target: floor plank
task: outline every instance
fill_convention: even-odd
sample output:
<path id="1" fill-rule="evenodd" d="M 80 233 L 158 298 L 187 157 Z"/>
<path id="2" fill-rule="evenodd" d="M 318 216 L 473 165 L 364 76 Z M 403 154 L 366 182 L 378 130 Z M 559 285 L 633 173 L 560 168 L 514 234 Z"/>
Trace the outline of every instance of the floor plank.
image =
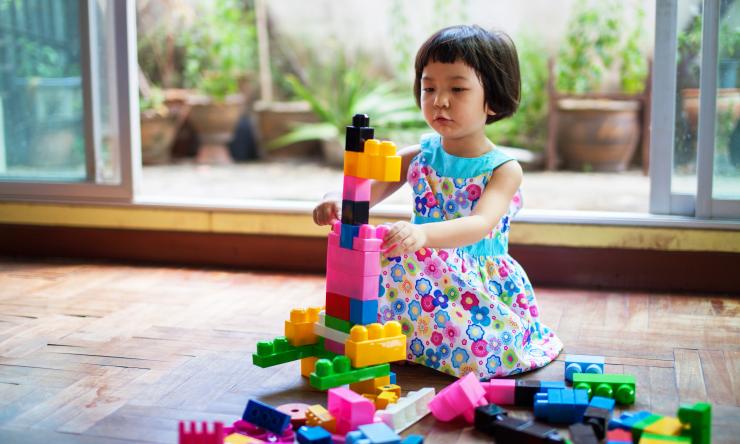
<path id="1" fill-rule="evenodd" d="M 274 405 L 291 402 L 325 403 L 325 393 L 315 390 L 300 376 L 297 362 L 263 370 L 250 364 L 256 341 L 279 336 L 291 308 L 323 304 L 325 289 L 323 276 L 225 270 L 87 263 L 70 261 L 19 261 L 0 257 L 0 442 L 176 443 L 178 420 L 220 420 L 229 422 L 240 416 L 247 400 L 253 397 Z M 734 296 L 657 294 L 537 288 L 537 296 L 543 319 L 563 338 L 566 353 L 604 354 L 608 372 L 634 374 L 637 379 L 637 407 L 672 416 L 680 403 L 708 400 L 714 404 L 713 442 L 732 442 L 740 433 L 740 301 Z M 490 442 L 464 423 L 440 424 L 429 416 L 406 432 L 425 434 L 429 443 Z M 441 389 L 454 379 L 422 366 L 392 365 L 405 392 L 429 386 Z M 562 354 L 554 363 L 522 377 L 546 380 L 561 380 L 565 361 Z M 513 408 L 512 416 L 531 417 L 527 409 Z"/>

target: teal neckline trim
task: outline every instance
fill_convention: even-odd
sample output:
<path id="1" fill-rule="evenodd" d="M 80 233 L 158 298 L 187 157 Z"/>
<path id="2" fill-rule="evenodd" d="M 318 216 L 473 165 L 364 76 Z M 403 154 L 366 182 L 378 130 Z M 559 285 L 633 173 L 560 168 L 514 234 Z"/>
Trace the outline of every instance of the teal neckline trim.
<path id="1" fill-rule="evenodd" d="M 496 236 L 493 238 L 485 238 L 473 244 L 458 248 L 458 249 L 475 257 L 481 257 L 500 256 L 508 254 L 508 236 Z M 445 221 L 441 218 L 433 218 L 424 216 L 414 215 L 412 219 L 412 223 L 417 224 L 421 224 Z"/>
<path id="2" fill-rule="evenodd" d="M 440 176 L 456 178 L 472 178 L 491 172 L 502 164 L 514 159 L 498 149 L 492 150 L 477 157 L 471 158 L 467 158 L 455 156 L 448 153 L 443 148 L 440 134 L 432 133 L 422 136 L 420 146 L 422 152 L 428 163 Z"/>

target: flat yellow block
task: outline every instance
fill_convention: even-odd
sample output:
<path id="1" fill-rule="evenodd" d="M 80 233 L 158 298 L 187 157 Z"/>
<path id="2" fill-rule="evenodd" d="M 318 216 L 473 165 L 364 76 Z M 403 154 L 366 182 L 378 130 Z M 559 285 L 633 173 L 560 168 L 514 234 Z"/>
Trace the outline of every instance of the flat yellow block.
<path id="1" fill-rule="evenodd" d="M 349 358 L 353 367 L 358 368 L 390 362 L 404 360 L 406 351 L 406 337 L 402 332 L 400 323 L 396 321 L 390 321 L 384 325 L 377 323 L 365 326 L 357 325 L 350 330 L 350 336 L 345 345 L 345 353 Z"/>
<path id="2" fill-rule="evenodd" d="M 350 384 L 350 389 L 355 392 L 361 395 L 370 394 L 374 396 L 377 394 L 379 388 L 390 384 L 390 375 L 379 377 L 378 378 L 370 379 Z"/>
<path id="3" fill-rule="evenodd" d="M 644 433 L 649 433 L 658 435 L 675 436 L 680 435 L 685 426 L 676 418 L 668 417 L 664 417 L 644 428 Z"/>
<path id="4" fill-rule="evenodd" d="M 320 426 L 332 433 L 335 433 L 336 419 L 330 414 L 326 408 L 319 404 L 317 404 L 309 407 L 306 412 L 306 423 L 310 426 Z"/>

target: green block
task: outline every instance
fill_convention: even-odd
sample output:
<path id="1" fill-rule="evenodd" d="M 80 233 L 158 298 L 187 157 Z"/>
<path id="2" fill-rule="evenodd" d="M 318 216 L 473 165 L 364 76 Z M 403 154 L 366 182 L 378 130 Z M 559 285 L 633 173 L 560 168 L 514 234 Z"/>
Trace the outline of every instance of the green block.
<path id="1" fill-rule="evenodd" d="M 320 359 L 316 362 L 314 371 L 310 376 L 310 384 L 314 387 L 320 390 L 325 390 L 343 385 L 375 378 L 390 375 L 390 365 L 386 363 L 378 365 L 359 368 L 351 368 L 350 361 L 347 356 L 336 356 L 331 361 L 327 359 Z"/>
<path id="2" fill-rule="evenodd" d="M 325 315 L 325 325 L 330 328 L 347 333 L 350 333 L 351 325 L 349 321 L 334 317 L 333 316 Z"/>
<path id="3" fill-rule="evenodd" d="M 328 359 L 330 360 L 337 356 L 337 354 L 333 352 L 326 350 L 324 343 L 324 337 L 318 337 L 318 341 L 314 348 L 314 356 L 320 359 Z"/>
<path id="4" fill-rule="evenodd" d="M 285 337 L 278 337 L 271 341 L 261 341 L 257 343 L 257 352 L 252 355 L 253 360 L 253 364 L 263 368 L 298 360 L 303 358 L 315 356 L 315 348 L 314 344 L 305 345 L 297 347 L 292 346 Z"/>
<path id="5" fill-rule="evenodd" d="M 661 435 L 649 433 L 642 434 L 642 439 L 649 439 L 653 440 L 657 442 L 674 443 L 679 443 L 690 444 L 691 440 L 687 437 L 681 436 L 673 436 Z"/>
<path id="6" fill-rule="evenodd" d="M 639 443 L 641 437 L 645 429 L 652 424 L 663 418 L 663 416 L 654 414 L 650 414 L 650 415 L 634 424 L 631 431 L 633 438 L 633 443 Z"/>
<path id="7" fill-rule="evenodd" d="M 603 374 L 577 373 L 573 375 L 573 389 L 587 389 L 590 398 L 594 396 L 601 396 L 614 399 L 621 404 L 633 404 L 635 400 L 635 379 L 633 375 L 623 374 Z"/>
<path id="8" fill-rule="evenodd" d="M 691 437 L 691 444 L 711 444 L 711 404 L 702 402 L 693 404 L 693 406 L 685 405 L 680 406 L 677 413 L 677 417 L 681 423 L 689 425 L 689 429 L 686 434 Z"/>

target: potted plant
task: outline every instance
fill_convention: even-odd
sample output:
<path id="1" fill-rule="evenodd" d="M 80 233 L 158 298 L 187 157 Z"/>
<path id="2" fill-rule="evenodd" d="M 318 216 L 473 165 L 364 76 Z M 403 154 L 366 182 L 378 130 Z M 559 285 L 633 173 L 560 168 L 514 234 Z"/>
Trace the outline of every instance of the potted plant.
<path id="1" fill-rule="evenodd" d="M 140 101 L 141 150 L 142 154 L 142 164 L 147 165 L 166 164 L 170 162 L 172 153 L 171 149 L 178 129 L 182 121 L 179 117 L 181 113 L 168 107 L 165 102 L 165 93 L 160 87 L 148 87 L 145 94 L 141 94 Z"/>
<path id="2" fill-rule="evenodd" d="M 250 104 L 252 93 L 251 80 L 257 63 L 256 52 L 256 33 L 252 13 L 241 0 L 219 0 L 201 5 L 205 9 L 199 14 L 202 18 L 187 34 L 185 46 L 185 85 L 200 92 L 190 98 L 190 120 L 198 132 L 201 142 L 198 156 L 201 161 L 221 163 L 230 161 L 228 149 L 225 144 L 229 142 L 239 119 Z"/>
<path id="3" fill-rule="evenodd" d="M 555 80 L 557 92 L 553 92 L 555 99 L 551 106 L 557 114 L 557 153 L 567 168 L 591 171 L 622 171 L 626 169 L 638 145 L 641 126 L 639 118 L 641 107 L 639 94 L 644 90 L 648 65 L 639 48 L 640 28 L 645 14 L 639 4 L 632 20 L 625 20 L 624 6 L 620 1 L 614 0 L 596 2 L 581 0 L 575 7 L 575 13 L 569 22 L 565 42 L 557 58 Z M 613 94 L 606 93 L 605 78 L 616 70 L 620 92 Z M 632 23 L 632 29 L 625 29 L 625 23 Z"/>
<path id="4" fill-rule="evenodd" d="M 349 61 L 341 50 L 329 55 L 327 63 L 315 66 L 314 75 L 309 75 L 305 83 L 292 74 L 285 78 L 297 96 L 308 104 L 319 121 L 312 123 L 299 123 L 289 132 L 271 141 L 269 146 L 274 148 L 304 140 L 320 140 L 324 159 L 329 165 L 342 166 L 344 158 L 344 149 L 342 137 L 346 126 L 351 124 L 353 114 L 364 113 L 370 115 L 372 126 L 383 127 L 384 135 L 392 137 L 405 132 L 416 131 L 426 126 L 411 94 L 399 92 L 397 87 L 391 81 L 379 81 L 376 76 L 367 74 L 373 70 L 362 62 L 372 58 L 360 56 L 357 61 Z"/>

